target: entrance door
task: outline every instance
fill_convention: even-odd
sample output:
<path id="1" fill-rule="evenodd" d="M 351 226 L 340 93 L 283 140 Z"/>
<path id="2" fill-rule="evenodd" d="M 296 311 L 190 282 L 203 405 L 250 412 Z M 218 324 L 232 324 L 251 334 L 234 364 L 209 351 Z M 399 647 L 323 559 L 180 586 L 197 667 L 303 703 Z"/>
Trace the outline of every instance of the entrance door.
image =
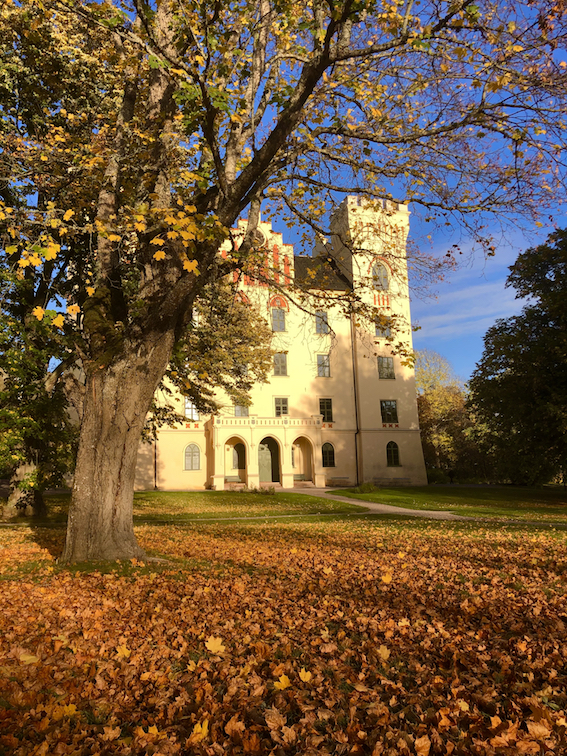
<path id="1" fill-rule="evenodd" d="M 258 447 L 259 475 L 259 479 L 261 483 L 280 482 L 279 463 L 279 448 L 276 441 L 270 437 L 266 437 L 260 443 Z"/>

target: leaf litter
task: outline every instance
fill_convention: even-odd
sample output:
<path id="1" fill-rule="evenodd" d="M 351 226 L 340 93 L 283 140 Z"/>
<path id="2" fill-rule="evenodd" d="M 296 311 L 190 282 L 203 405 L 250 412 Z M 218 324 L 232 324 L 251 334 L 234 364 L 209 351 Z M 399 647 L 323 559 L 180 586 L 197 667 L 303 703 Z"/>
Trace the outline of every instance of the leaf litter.
<path id="1" fill-rule="evenodd" d="M 1 620 L 0 651 L 0 754 L 46 756 L 50 754 L 118 754 L 122 755 L 217 754 L 360 754 L 392 756 L 558 754 L 567 752 L 566 728 L 567 642 L 566 555 L 563 534 L 521 532 L 465 526 L 354 522 L 140 527 L 137 534 L 145 549 L 171 559 L 159 567 L 136 562 L 109 571 L 61 569 L 52 556 L 62 545 L 62 532 L 51 530 L 41 534 L 9 529 L 0 533 Z M 28 563 L 34 567 L 14 578 L 14 570 Z"/>

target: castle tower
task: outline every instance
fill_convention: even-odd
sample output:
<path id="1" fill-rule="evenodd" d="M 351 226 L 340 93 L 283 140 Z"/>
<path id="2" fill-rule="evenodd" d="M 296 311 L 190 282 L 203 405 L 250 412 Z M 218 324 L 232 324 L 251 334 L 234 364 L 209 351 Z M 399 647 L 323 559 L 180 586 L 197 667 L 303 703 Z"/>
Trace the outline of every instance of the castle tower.
<path id="1" fill-rule="evenodd" d="M 380 484 L 427 484 L 419 430 L 414 372 L 411 362 L 412 346 L 406 244 L 409 231 L 409 212 L 406 205 L 377 201 L 371 202 L 355 197 L 347 197 L 332 218 L 332 254 L 343 272 L 350 278 L 354 296 L 378 315 L 374 323 L 362 314 L 351 316 L 351 340 L 356 421 L 355 443 L 358 482 L 369 481 Z"/>

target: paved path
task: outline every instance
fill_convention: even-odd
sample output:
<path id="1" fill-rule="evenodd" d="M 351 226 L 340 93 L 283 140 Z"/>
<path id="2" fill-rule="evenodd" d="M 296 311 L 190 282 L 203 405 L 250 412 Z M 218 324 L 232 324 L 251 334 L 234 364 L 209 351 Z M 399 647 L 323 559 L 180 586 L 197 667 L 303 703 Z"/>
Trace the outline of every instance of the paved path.
<path id="1" fill-rule="evenodd" d="M 441 520 L 462 521 L 467 521 L 475 519 L 473 518 L 459 515 L 446 511 L 424 510 L 419 510 L 400 507 L 341 496 L 336 489 L 318 488 L 307 487 L 303 488 L 277 489 L 285 492 L 300 493 L 350 504 L 353 504 L 369 511 L 368 513 L 386 514 L 396 514 L 421 518 Z"/>

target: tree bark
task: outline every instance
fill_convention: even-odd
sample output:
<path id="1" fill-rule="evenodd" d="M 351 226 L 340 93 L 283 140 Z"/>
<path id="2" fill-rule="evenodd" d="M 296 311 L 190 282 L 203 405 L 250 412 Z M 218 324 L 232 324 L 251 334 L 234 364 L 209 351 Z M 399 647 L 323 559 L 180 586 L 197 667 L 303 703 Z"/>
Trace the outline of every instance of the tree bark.
<path id="1" fill-rule="evenodd" d="M 144 558 L 144 551 L 137 543 L 133 527 L 133 493 L 138 447 L 143 426 L 155 391 L 167 367 L 174 341 L 174 334 L 172 330 L 165 333 L 153 334 L 135 342 L 125 340 L 120 355 L 107 367 L 96 366 L 87 376 L 80 438 L 65 547 L 61 559 L 66 562 Z"/>

